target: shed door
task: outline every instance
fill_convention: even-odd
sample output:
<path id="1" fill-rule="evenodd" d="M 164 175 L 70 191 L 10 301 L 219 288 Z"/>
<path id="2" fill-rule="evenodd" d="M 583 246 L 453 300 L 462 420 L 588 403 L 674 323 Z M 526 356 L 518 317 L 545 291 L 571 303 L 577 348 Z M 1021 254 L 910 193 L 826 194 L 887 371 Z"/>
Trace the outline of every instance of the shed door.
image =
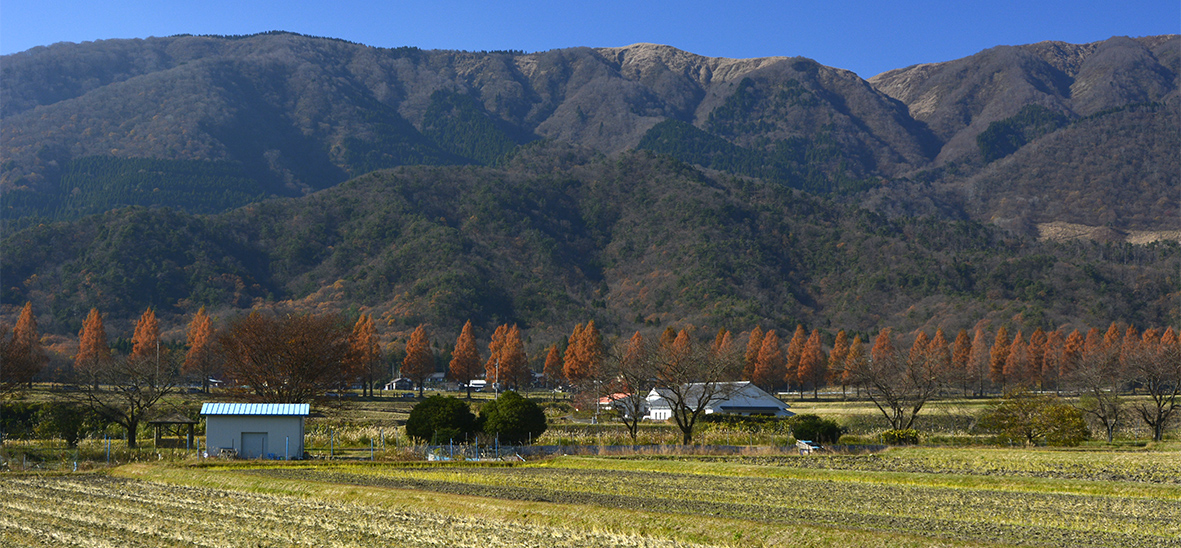
<path id="1" fill-rule="evenodd" d="M 253 459 L 262 457 L 266 455 L 267 447 L 267 433 L 262 433 L 242 432 L 242 437 L 241 450 L 239 456 L 243 458 Z"/>

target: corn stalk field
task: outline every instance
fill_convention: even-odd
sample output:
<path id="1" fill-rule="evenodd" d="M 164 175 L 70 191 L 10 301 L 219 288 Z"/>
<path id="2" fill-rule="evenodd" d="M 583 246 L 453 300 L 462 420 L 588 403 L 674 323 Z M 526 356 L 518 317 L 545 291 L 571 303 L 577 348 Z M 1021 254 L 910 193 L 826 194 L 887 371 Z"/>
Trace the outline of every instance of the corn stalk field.
<path id="1" fill-rule="evenodd" d="M 552 546 L 779 546 L 789 544 L 817 546 L 1181 546 L 1181 456 L 1175 451 L 1069 451 L 1014 449 L 913 448 L 889 450 L 879 455 L 607 458 L 567 457 L 517 464 L 472 462 L 451 464 L 335 462 L 265 463 L 132 463 L 104 473 L 44 475 L 8 474 L 0 476 L 0 544 L 7 546 Z"/>

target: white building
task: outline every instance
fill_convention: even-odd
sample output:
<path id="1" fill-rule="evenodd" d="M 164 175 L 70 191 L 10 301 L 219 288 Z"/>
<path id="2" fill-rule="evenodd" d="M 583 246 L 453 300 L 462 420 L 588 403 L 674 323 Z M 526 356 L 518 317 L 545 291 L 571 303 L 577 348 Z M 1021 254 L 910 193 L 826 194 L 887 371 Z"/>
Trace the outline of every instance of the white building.
<path id="1" fill-rule="evenodd" d="M 297 459 L 302 458 L 304 451 L 304 421 L 310 410 L 310 404 L 254 404 L 232 403 L 203 403 L 200 414 L 206 418 L 206 442 L 208 455 L 217 455 L 224 449 L 231 451 L 241 458 Z"/>
<path id="2" fill-rule="evenodd" d="M 725 414 L 729 415 L 790 417 L 794 415 L 785 403 L 747 381 L 717 384 L 710 402 L 706 402 L 704 414 Z M 662 421 L 672 418 L 673 407 L 669 400 L 670 392 L 663 388 L 654 388 L 647 397 L 648 411 L 645 420 Z M 702 382 L 685 385 L 688 396 L 683 404 L 694 409 L 698 404 L 705 386 Z"/>

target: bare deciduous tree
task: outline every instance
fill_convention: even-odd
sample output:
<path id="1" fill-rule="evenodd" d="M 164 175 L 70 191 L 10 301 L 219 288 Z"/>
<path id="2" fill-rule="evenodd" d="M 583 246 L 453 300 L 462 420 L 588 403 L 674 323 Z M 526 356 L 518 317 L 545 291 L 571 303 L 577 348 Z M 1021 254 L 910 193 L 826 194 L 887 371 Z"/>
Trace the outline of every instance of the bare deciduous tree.
<path id="1" fill-rule="evenodd" d="M 129 448 L 137 447 L 137 433 L 139 425 L 163 398 L 174 391 L 180 378 L 178 363 L 175 353 L 163 351 L 157 356 L 145 357 L 119 356 L 106 361 L 94 372 L 95 384 L 85 383 L 79 395 L 92 410 L 106 419 L 125 428 Z"/>
<path id="2" fill-rule="evenodd" d="M 732 381 L 741 373 L 744 360 L 743 355 L 730 349 L 722 352 L 713 352 L 694 343 L 686 347 L 675 344 L 670 348 L 648 353 L 655 376 L 657 393 L 669 404 L 674 422 L 682 433 L 683 444 L 688 445 L 692 443 L 694 429 L 697 421 L 712 404 L 727 399 L 736 387 Z"/>
<path id="3" fill-rule="evenodd" d="M 340 316 L 300 314 L 278 317 L 260 312 L 253 312 L 232 322 L 218 337 L 218 343 L 223 356 L 226 375 L 237 386 L 263 401 L 282 403 L 308 401 L 347 380 L 346 360 L 349 354 L 349 328 Z"/>
<path id="4" fill-rule="evenodd" d="M 884 416 L 893 430 L 910 429 L 916 417 L 927 402 L 938 393 L 940 385 L 937 373 L 925 353 L 916 353 L 912 356 L 904 355 L 896 349 L 891 341 L 891 332 L 888 328 L 882 330 L 877 337 L 869 360 L 854 371 L 854 383 L 865 388 L 867 395 Z"/>

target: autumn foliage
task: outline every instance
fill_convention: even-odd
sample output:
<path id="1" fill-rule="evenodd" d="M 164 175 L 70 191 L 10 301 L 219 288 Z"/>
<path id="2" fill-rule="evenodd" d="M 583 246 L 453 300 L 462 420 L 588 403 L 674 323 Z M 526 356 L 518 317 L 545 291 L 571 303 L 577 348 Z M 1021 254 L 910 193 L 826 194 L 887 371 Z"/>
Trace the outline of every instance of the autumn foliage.
<path id="1" fill-rule="evenodd" d="M 449 364 L 449 374 L 450 378 L 466 386 L 467 390 L 467 398 L 471 398 L 471 390 L 470 383 L 478 377 L 480 372 L 480 358 L 477 345 L 472 330 L 470 319 L 464 325 L 454 347 L 452 354 L 452 359 Z"/>
<path id="2" fill-rule="evenodd" d="M 406 354 L 403 360 L 401 371 L 402 376 L 415 382 L 418 386 L 420 397 L 423 393 L 425 380 L 434 372 L 435 359 L 423 326 L 419 324 L 413 332 L 406 346 Z"/>

